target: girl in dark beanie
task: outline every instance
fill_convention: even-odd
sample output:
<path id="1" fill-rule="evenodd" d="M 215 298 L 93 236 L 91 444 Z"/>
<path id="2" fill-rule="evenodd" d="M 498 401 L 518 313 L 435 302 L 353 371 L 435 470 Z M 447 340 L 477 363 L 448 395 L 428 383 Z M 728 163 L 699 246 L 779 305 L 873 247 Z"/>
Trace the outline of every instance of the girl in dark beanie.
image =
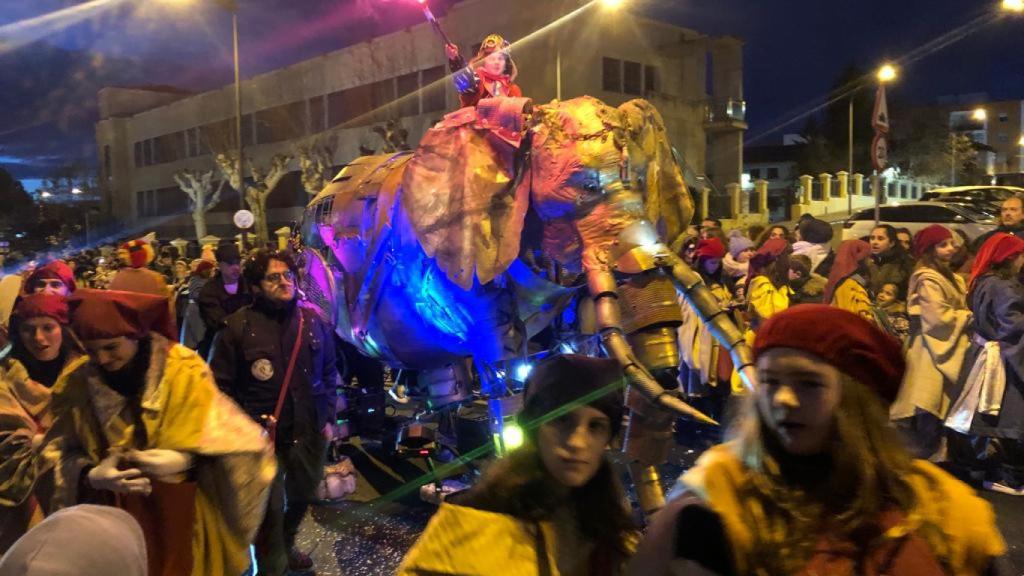
<path id="1" fill-rule="evenodd" d="M 541 362 L 530 375 L 519 421 L 525 431 L 526 443 L 490 468 L 475 487 L 443 504 L 398 569 L 398 575 L 448 575 L 563 574 L 614 575 L 623 573 L 623 566 L 633 549 L 637 533 L 624 499 L 624 494 L 606 454 L 606 448 L 619 431 L 623 410 L 623 375 L 616 361 L 574 355 L 559 355 Z"/>
<path id="2" fill-rule="evenodd" d="M 992 508 L 968 487 L 929 462 L 912 459 L 888 426 L 886 405 L 895 397 L 905 370 L 899 342 L 855 314 L 831 306 L 806 304 L 778 313 L 762 325 L 754 346 L 759 383 L 730 433 L 731 441 L 708 450 L 680 479 L 673 499 L 656 515 L 630 566 L 630 574 L 657 576 L 672 574 L 764 575 L 851 574 L 904 576 L 991 575 L 1007 547 L 996 527 Z"/>

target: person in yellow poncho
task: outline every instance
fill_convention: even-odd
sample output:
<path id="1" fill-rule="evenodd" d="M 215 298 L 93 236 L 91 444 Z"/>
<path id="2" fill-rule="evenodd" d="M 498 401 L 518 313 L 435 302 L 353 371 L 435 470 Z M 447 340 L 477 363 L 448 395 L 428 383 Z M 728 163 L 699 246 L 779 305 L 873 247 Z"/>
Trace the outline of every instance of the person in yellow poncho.
<path id="1" fill-rule="evenodd" d="M 929 462 L 912 459 L 888 424 L 886 405 L 895 398 L 906 367 L 899 342 L 856 314 L 825 305 L 807 304 L 777 314 L 761 327 L 754 346 L 759 384 L 730 433 L 731 441 L 708 450 L 680 479 L 668 505 L 656 514 L 630 565 L 629 574 L 656 576 L 672 574 L 766 575 L 799 574 L 922 576 L 979 576 L 995 573 L 1007 547 L 996 526 L 992 507 L 965 485 Z"/>
<path id="2" fill-rule="evenodd" d="M 125 509 L 140 522 L 146 537 L 150 576 L 199 576 L 240 574 L 250 565 L 248 549 L 264 513 L 269 487 L 276 471 L 272 449 L 262 434 L 262 429 L 217 389 L 208 367 L 194 352 L 168 339 L 173 335 L 166 298 L 129 292 L 79 290 L 70 301 L 73 315 L 72 324 L 91 356 L 79 359 L 55 385 L 52 404 L 54 423 L 44 440 L 43 457 L 57 467 L 57 483 L 51 507 L 60 508 L 88 501 L 106 503 Z"/>
<path id="3" fill-rule="evenodd" d="M 869 321 L 876 322 L 871 297 L 868 291 L 867 262 L 871 253 L 869 244 L 861 240 L 851 239 L 843 242 L 837 251 L 837 255 L 830 273 L 822 301 L 858 315 Z"/>
<path id="4" fill-rule="evenodd" d="M 53 293 L 33 293 L 21 297 L 14 309 L 10 329 L 12 333 L 8 348 L 10 352 L 5 358 L 5 336 L 0 335 L 0 555 L 28 529 L 43 519 L 43 511 L 39 504 L 52 484 L 48 471 L 38 464 L 38 451 L 42 438 L 52 423 L 50 405 L 52 388 L 58 378 L 84 352 L 69 327 L 68 305 L 64 297 Z"/>
<path id="5" fill-rule="evenodd" d="M 473 488 L 444 502 L 396 572 L 400 576 L 619 576 L 634 546 L 637 532 L 613 468 L 605 452 L 622 424 L 624 380 L 620 366 L 613 360 L 561 354 L 538 363 L 529 377 L 519 420 L 526 432 L 526 444 L 493 465 Z"/>

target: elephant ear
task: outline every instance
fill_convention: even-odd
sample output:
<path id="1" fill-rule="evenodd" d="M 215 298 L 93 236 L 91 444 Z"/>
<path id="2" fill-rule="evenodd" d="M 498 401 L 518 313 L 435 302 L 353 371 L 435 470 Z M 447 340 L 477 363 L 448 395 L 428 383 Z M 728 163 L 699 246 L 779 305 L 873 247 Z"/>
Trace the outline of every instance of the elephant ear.
<path id="1" fill-rule="evenodd" d="M 404 174 L 402 204 L 422 247 L 454 283 L 467 290 L 473 286 L 475 276 L 483 285 L 506 270 L 518 256 L 525 215 L 528 209 L 529 189 L 515 186 L 516 154 L 523 137 L 530 100 L 525 98 L 483 99 L 477 107 L 467 107 L 448 115 L 425 134 Z"/>
<path id="2" fill-rule="evenodd" d="M 622 115 L 629 144 L 635 184 L 641 184 L 645 195 L 645 205 L 647 218 L 664 234 L 667 241 L 671 242 L 685 232 L 694 212 L 694 203 L 684 180 L 682 171 L 674 157 L 662 117 L 652 104 L 641 98 L 624 103 L 618 109 Z"/>

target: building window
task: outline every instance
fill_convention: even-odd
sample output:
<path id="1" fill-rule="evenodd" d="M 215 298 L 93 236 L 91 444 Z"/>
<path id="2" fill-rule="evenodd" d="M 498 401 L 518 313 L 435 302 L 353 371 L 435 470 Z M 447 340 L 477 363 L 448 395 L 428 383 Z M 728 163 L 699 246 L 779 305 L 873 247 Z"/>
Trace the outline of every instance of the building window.
<path id="1" fill-rule="evenodd" d="M 439 66 L 423 70 L 421 75 L 422 97 L 422 112 L 423 114 L 446 110 L 446 94 L 447 82 L 443 81 L 446 75 L 444 66 Z"/>
<path id="2" fill-rule="evenodd" d="M 997 137 L 997 141 L 1000 143 L 1004 144 L 1009 142 L 1009 138 L 1008 134 L 1004 133 L 998 133 Z"/>
<path id="3" fill-rule="evenodd" d="M 332 93 L 327 95 L 328 117 L 328 126 L 333 127 L 341 125 L 348 127 L 363 125 L 369 122 L 364 122 L 365 118 L 360 118 L 372 110 L 373 92 L 372 85 L 363 85 Z M 356 118 L 361 122 L 353 122 Z"/>
<path id="4" fill-rule="evenodd" d="M 136 211 L 138 218 L 145 218 L 154 217 L 159 215 L 159 208 L 156 201 L 156 190 L 136 191 L 137 210 Z"/>
<path id="5" fill-rule="evenodd" d="M 168 216 L 181 215 L 190 212 L 190 203 L 189 196 L 179 188 L 175 186 L 152 191 L 156 213 L 152 215 Z"/>
<path id="6" fill-rule="evenodd" d="M 628 61 L 623 62 L 623 92 L 630 95 L 642 95 L 643 77 L 643 66 L 639 63 Z"/>
<path id="7" fill-rule="evenodd" d="M 653 66 L 644 66 L 644 92 L 647 93 L 659 91 L 658 82 L 658 69 Z"/>
<path id="8" fill-rule="evenodd" d="M 775 180 L 779 178 L 779 169 L 776 167 L 768 167 L 767 170 L 767 174 L 766 179 L 771 180 Z"/>
<path id="9" fill-rule="evenodd" d="M 103 173 L 102 175 L 104 179 L 108 180 L 112 178 L 112 171 L 111 166 L 112 162 L 111 157 L 111 149 L 109 145 L 103 145 Z"/>
<path id="10" fill-rule="evenodd" d="M 1000 122 L 1007 122 L 1008 120 L 1008 114 L 1004 112 L 998 114 L 999 123 Z"/>
<path id="11" fill-rule="evenodd" d="M 398 76 L 396 80 L 397 96 L 397 115 L 400 117 L 407 117 L 419 115 L 419 71 Z"/>
<path id="12" fill-rule="evenodd" d="M 760 169 L 758 168 L 754 168 L 749 170 L 749 175 L 752 181 L 760 178 Z"/>
<path id="13" fill-rule="evenodd" d="M 622 61 L 616 59 L 604 57 L 603 64 L 602 87 L 604 91 L 613 92 L 622 92 Z"/>
<path id="14" fill-rule="evenodd" d="M 143 166 L 143 142 L 134 142 L 134 166 L 139 167 Z"/>
<path id="15" fill-rule="evenodd" d="M 310 132 L 315 134 L 326 130 L 327 122 L 325 100 L 325 96 L 320 96 L 310 99 L 309 102 Z"/>
<path id="16" fill-rule="evenodd" d="M 295 139 L 301 136 L 305 122 L 305 102 L 303 101 L 274 107 L 258 111 L 254 115 L 256 126 L 256 140 L 258 144 L 272 143 Z"/>
<path id="17" fill-rule="evenodd" d="M 143 142 L 143 166 L 149 166 L 154 164 L 154 143 L 152 139 L 148 139 Z"/>

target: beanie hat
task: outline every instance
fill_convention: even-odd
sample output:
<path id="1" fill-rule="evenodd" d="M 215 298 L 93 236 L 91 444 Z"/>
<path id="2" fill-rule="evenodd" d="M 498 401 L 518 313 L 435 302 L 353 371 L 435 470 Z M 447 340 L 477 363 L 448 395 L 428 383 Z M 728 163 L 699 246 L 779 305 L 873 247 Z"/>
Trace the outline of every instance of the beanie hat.
<path id="1" fill-rule="evenodd" d="M 814 355 L 865 385 L 887 404 L 891 404 L 897 396 L 905 371 L 905 362 L 900 341 L 883 332 L 872 323 L 851 312 L 823 304 L 803 304 L 787 309 L 772 316 L 763 323 L 756 334 L 754 345 L 755 357 L 773 348 L 791 348 L 807 352 Z"/>
<path id="2" fill-rule="evenodd" d="M 238 246 L 233 243 L 222 243 L 217 247 L 215 252 L 216 260 L 220 263 L 235 263 L 240 262 L 241 258 L 240 252 Z"/>
<path id="3" fill-rule="evenodd" d="M 27 291 L 33 292 L 36 281 L 46 279 L 57 279 L 63 282 L 68 288 L 69 293 L 75 291 L 76 287 L 74 279 L 74 274 L 71 269 L 65 262 L 58 260 L 54 260 L 34 270 L 26 279 L 25 284 Z"/>
<path id="4" fill-rule="evenodd" d="M 129 338 L 138 339 L 152 332 L 157 332 L 174 341 L 178 338 L 170 312 L 168 298 L 144 293 L 109 290 L 82 289 L 68 300 L 72 311 L 72 328 L 82 340 L 110 339 L 124 336 Z"/>
<path id="5" fill-rule="evenodd" d="M 948 239 L 954 238 L 951 230 L 939 224 L 933 224 L 915 233 L 912 242 L 912 250 L 913 254 L 916 258 L 920 258 L 928 249 Z"/>
<path id="6" fill-rule="evenodd" d="M 0 561 L 0 576 L 104 576 L 108 575 L 129 576 L 144 576 L 148 570 L 145 538 L 139 523 L 128 513 L 116 507 L 83 504 L 56 511 L 17 540 Z"/>
<path id="7" fill-rule="evenodd" d="M 798 228 L 802 240 L 815 244 L 823 244 L 831 241 L 833 236 L 833 231 L 831 225 L 821 220 L 814 218 L 809 218 L 800 222 Z"/>
<path id="8" fill-rule="evenodd" d="M 154 252 L 151 245 L 146 241 L 142 239 L 137 239 L 125 243 L 120 246 L 117 254 L 123 263 L 132 268 L 143 268 L 150 264 L 154 259 Z"/>
<path id="9" fill-rule="evenodd" d="M 708 258 L 719 259 L 723 258 L 727 252 L 723 243 L 717 238 L 713 238 L 702 239 L 697 244 L 693 259 L 698 260 Z"/>
<path id="10" fill-rule="evenodd" d="M 11 317 L 21 321 L 41 317 L 49 317 L 64 325 L 69 324 L 69 308 L 65 297 L 54 294 L 37 293 L 23 296 L 17 301 Z"/>
<path id="11" fill-rule="evenodd" d="M 615 360 L 571 354 L 560 354 L 545 359 L 534 368 L 527 380 L 523 408 L 518 417 L 519 422 L 525 427 L 540 424 L 558 415 L 555 411 L 561 408 L 574 409 L 578 403 L 595 408 L 609 417 L 613 438 L 619 433 L 623 414 L 625 380 L 620 366 Z"/>
<path id="12" fill-rule="evenodd" d="M 735 259 L 744 251 L 753 248 L 755 244 L 753 241 L 745 236 L 739 230 L 733 230 L 729 235 L 729 254 Z"/>

